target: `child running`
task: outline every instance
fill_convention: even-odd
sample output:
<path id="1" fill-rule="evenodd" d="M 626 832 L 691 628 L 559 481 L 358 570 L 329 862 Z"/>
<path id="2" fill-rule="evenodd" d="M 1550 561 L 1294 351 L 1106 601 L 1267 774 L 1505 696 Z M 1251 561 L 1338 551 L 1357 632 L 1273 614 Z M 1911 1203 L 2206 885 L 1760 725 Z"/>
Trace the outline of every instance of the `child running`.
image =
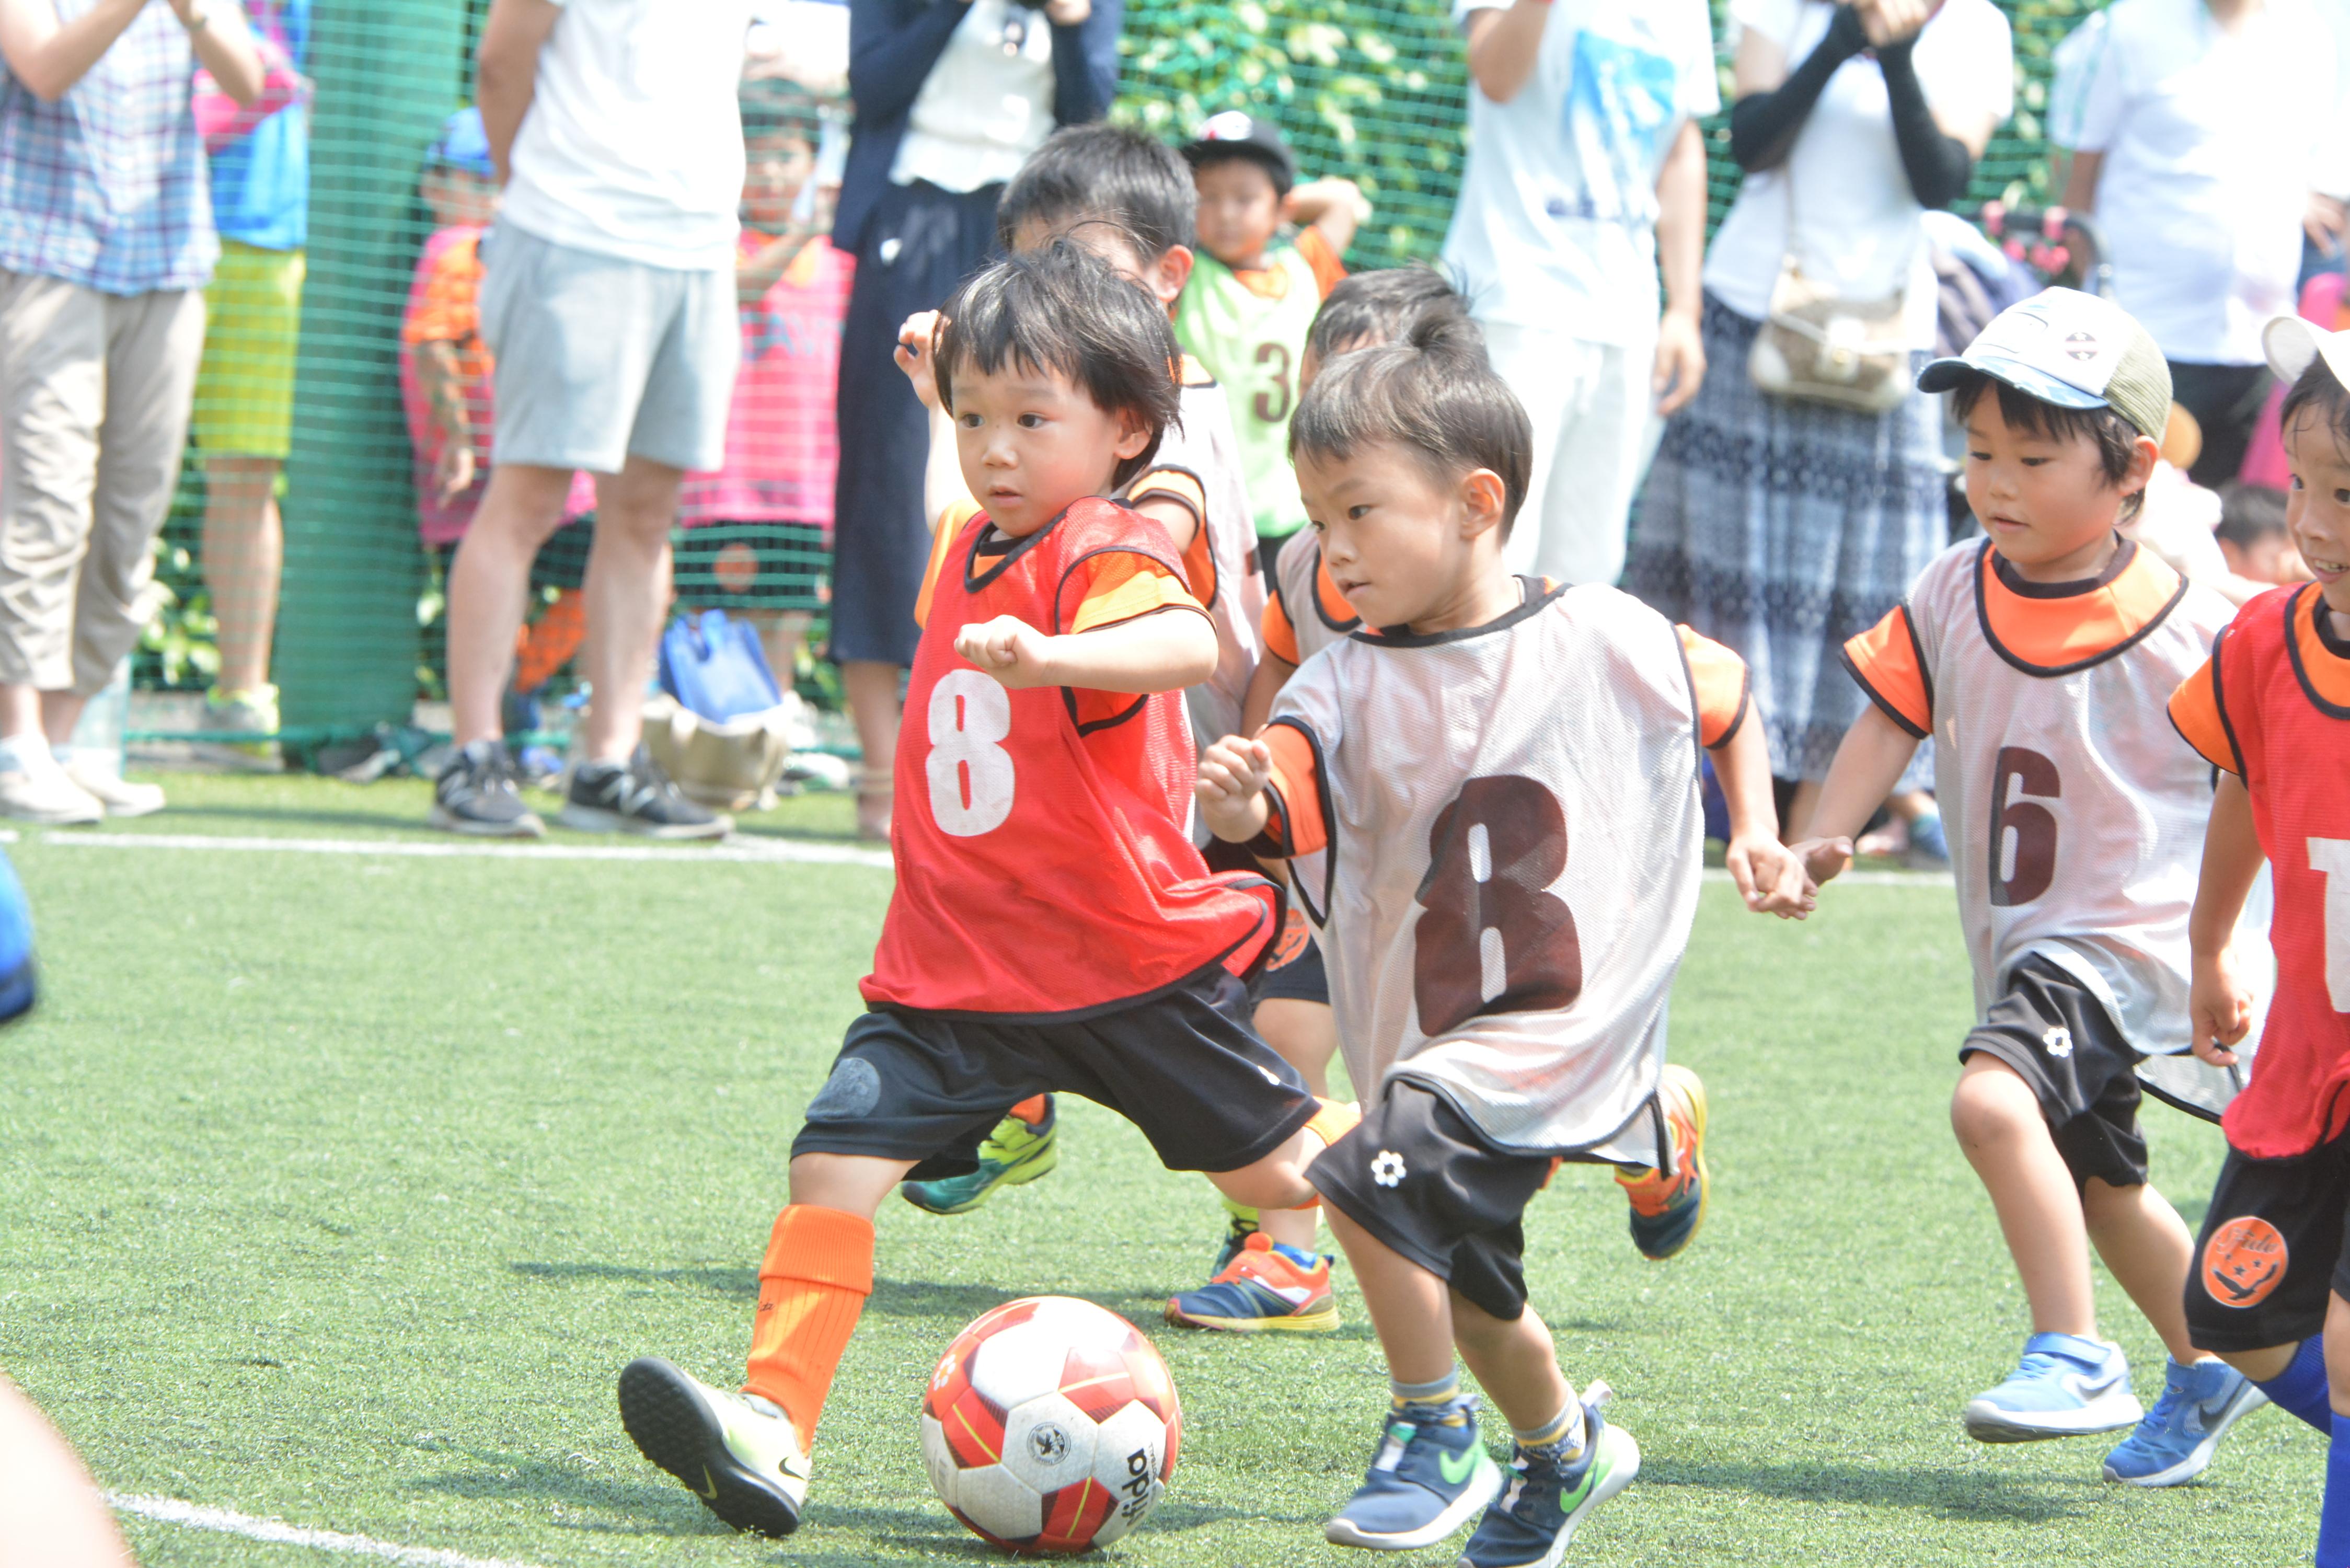
<path id="1" fill-rule="evenodd" d="M 1287 456 L 1286 425 L 1303 385 L 1307 335 L 1320 305 L 1346 273 L 1341 259 L 1371 208 L 1353 182 L 1331 177 L 1298 185 L 1296 158 L 1277 126 L 1237 109 L 1211 116 L 1182 151 L 1196 182 L 1200 255 L 1177 307 L 1178 339 L 1230 390 L 1257 537 L 1268 574 L 1273 555 L 1305 524 L 1305 515 Z M 1283 236 L 1286 223 L 1304 224 L 1293 240 Z"/>
<path id="2" fill-rule="evenodd" d="M 2275 983 L 2250 1083 L 2224 1116 L 2228 1148 L 2198 1243 L 2185 1308 L 2196 1343 L 2214 1349 L 2280 1406 L 2331 1438 L 2315 1555 L 2317 1568 L 2350 1568 L 2350 333 L 2323 334 L 2295 317 L 2272 322 L 2264 337 L 2270 366 L 2288 386 L 2281 419 L 2291 473 L 2288 510 L 2293 545 L 2315 582 L 2280 587 L 2246 604 L 2169 706 L 2173 722 L 2220 774 L 2191 921 L 2194 1049 L 2209 1063 L 2232 1071 L 2248 1063 L 2255 1000 L 2230 950 L 2240 916 L 2263 860 L 2273 872 Z"/>
<path id="3" fill-rule="evenodd" d="M 2142 498 L 2170 406 L 2169 372 L 2151 336 L 2110 301 L 2054 288 L 2001 313 L 1960 356 L 1929 364 L 1919 385 L 1950 394 L 1967 437 L 1966 493 L 1988 538 L 1954 545 L 1923 572 L 1904 605 L 1846 646 L 1846 660 L 1873 701 L 1841 742 L 1814 820 L 1817 836 L 1796 847 L 1821 883 L 1849 864 L 1853 838 L 1930 734 L 1980 1019 L 1961 1044 L 1951 1122 L 1991 1197 L 2029 1303 L 2033 1327 L 2014 1372 L 1965 1407 L 1965 1429 L 1981 1442 L 2016 1442 L 2137 1428 L 2105 1458 L 2106 1479 L 2150 1487 L 2178 1485 L 2202 1472 L 2226 1429 L 2261 1397 L 2241 1375 L 2195 1347 L 2182 1303 L 2191 1252 L 2185 1224 L 2148 1179 L 2140 1087 L 2216 1119 L 2232 1087 L 2189 1055 L 2188 926 L 2212 776 L 2154 717 L 2170 691 L 2205 659 L 2231 607 L 2116 534 Z M 2123 1349 L 2097 1337 L 2088 1251 L 2091 1244 L 2169 1351 L 2164 1395 L 2150 1413 L 2134 1397 Z"/>
<path id="4" fill-rule="evenodd" d="M 1205 1170 L 1234 1199 L 1274 1210 L 1315 1202 L 1304 1165 L 1352 1124 L 1343 1108 L 1319 1106 L 1295 1074 L 1248 1029 L 1245 981 L 1278 929 L 1279 892 L 1259 876 L 1210 876 L 1186 831 L 1192 753 L 1179 693 L 1214 668 L 1217 639 L 1162 528 L 1107 497 L 1149 465 L 1177 406 L 1172 333 L 1153 299 L 1076 245 L 1059 244 L 993 265 L 964 285 L 948 308 L 933 359 L 977 512 L 936 557 L 896 762 L 895 888 L 858 1017 L 793 1146 L 790 1196 L 765 1252 L 743 1393 L 724 1393 L 656 1358 L 633 1361 L 619 1377 L 621 1418 L 641 1451 L 735 1528 L 784 1536 L 801 1522 L 814 1432 L 836 1368 L 872 1286 L 876 1210 L 909 1174 L 956 1174 L 1013 1103 L 1051 1089 L 1083 1094 L 1135 1121 L 1170 1168 Z"/>
<path id="5" fill-rule="evenodd" d="M 1664 1007 L 1699 898 L 1700 862 L 1700 745 L 1713 746 L 1735 820 L 1727 862 L 1751 908 L 1799 915 L 1809 904 L 1801 866 L 1779 845 L 1760 726 L 1746 723 L 1743 665 L 1609 587 L 1560 587 L 1508 575 L 1503 545 L 1525 494 L 1532 441 L 1526 414 L 1480 357 L 1429 348 L 1441 323 L 1423 323 L 1411 342 L 1346 355 L 1326 367 L 1292 421 L 1291 442 L 1302 491 L 1333 579 L 1367 627 L 1302 666 L 1261 737 L 1220 739 L 1200 763 L 1200 809 L 1217 836 L 1289 859 L 1297 893 L 1323 940 L 1349 1074 L 1366 1096 L 1363 1125 L 1323 1153 L 1309 1172 L 1354 1270 L 1388 1363 L 1393 1397 L 1365 1484 L 1325 1530 L 1329 1542 L 1388 1551 L 1430 1546 L 1486 1509 L 1461 1562 L 1482 1568 L 1555 1563 L 1575 1528 L 1638 1470 L 1638 1445 L 1572 1389 L 1524 1293 L 1521 1215 L 1561 1159 L 1695 1163 L 1697 1144 L 1674 1147 L 1660 1106 L 1674 1078 L 1697 1094 L 1694 1075 L 1665 1064 Z M 1455 1367 L 1455 1348 L 1508 1421 L 1518 1447 L 1508 1487 L 1486 1454 Z"/>

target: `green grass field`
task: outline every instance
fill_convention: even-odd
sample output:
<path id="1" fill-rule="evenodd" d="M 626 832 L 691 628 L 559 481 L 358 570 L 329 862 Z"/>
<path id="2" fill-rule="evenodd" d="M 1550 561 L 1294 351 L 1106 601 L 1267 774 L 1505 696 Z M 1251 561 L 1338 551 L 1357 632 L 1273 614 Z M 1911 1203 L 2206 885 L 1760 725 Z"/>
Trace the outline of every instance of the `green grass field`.
<path id="1" fill-rule="evenodd" d="M 1061 1172 L 958 1220 L 885 1210 L 876 1291 L 823 1423 L 809 1524 L 788 1543 L 732 1536 L 639 1457 L 618 1425 L 611 1383 L 630 1356 L 657 1352 L 716 1382 L 736 1376 L 798 1108 L 822 1082 L 879 927 L 889 874 L 862 865 L 718 862 L 369 857 L 74 843 L 30 833 L 12 850 L 36 909 L 47 991 L 36 1019 L 0 1038 L 0 1362 L 75 1441 L 104 1487 L 417 1547 L 532 1564 L 894 1564 L 988 1557 L 929 1497 L 912 1410 L 935 1355 L 970 1316 L 1018 1293 L 1082 1294 L 1146 1324 L 1172 1366 L 1188 1419 L 1173 1493 L 1111 1561 L 1206 1568 L 1363 1561 L 1318 1539 L 1375 1442 L 1384 1367 L 1349 1287 L 1344 1331 L 1308 1342 L 1238 1342 L 1160 1329 L 1159 1299 L 1201 1277 L 1222 1221 L 1206 1183 L 1159 1170 L 1138 1133 L 1089 1105 L 1071 1106 Z M 1947 886 L 1839 886 L 1808 927 L 1756 919 L 1711 885 L 1673 1007 L 1674 1049 L 1712 1088 L 1714 1208 L 1698 1244 L 1669 1265 L 1638 1258 L 1605 1172 L 1569 1168 L 1527 1215 L 1532 1291 L 1577 1383 L 1604 1376 L 1647 1455 L 1640 1480 L 1580 1534 L 1568 1561 L 1605 1564 L 2281 1563 L 2307 1559 L 2324 1453 L 2317 1436 L 2272 1409 L 2240 1426 L 2203 1485 L 2148 1495 L 2100 1483 L 2101 1439 L 1989 1449 L 1962 1437 L 1959 1407 L 2010 1366 L 2027 1324 L 1987 1203 L 1950 1136 L 1944 1113 L 1970 991 Z M 177 811 L 109 833 L 426 840 L 421 785 L 173 777 Z M 294 1564 L 347 1558 L 130 1517 L 127 1533 L 147 1564 Z M 2221 1150 L 2217 1130 L 2148 1104 L 2158 1182 L 2194 1224 Z M 737 839 L 841 837 L 848 807 L 839 799 L 792 803 Z M 2103 1278 L 2104 1330 L 2126 1346 L 2149 1399 L 2159 1385 L 2160 1346 Z"/>

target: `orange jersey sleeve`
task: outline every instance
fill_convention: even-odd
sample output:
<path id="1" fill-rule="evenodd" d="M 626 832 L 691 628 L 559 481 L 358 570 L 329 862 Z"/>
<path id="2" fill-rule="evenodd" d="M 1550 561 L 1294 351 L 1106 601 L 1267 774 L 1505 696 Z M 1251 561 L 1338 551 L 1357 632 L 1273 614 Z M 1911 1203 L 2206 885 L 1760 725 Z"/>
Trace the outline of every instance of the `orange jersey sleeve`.
<path id="1" fill-rule="evenodd" d="M 1296 248 L 1313 272 L 1320 295 L 1325 297 L 1347 275 L 1341 258 L 1319 228 L 1309 225 L 1297 236 Z"/>
<path id="2" fill-rule="evenodd" d="M 1908 733 L 1921 740 L 1929 736 L 1932 726 L 1932 685 L 1905 607 L 1898 607 L 1867 631 L 1847 640 L 1843 650 L 1844 662 L 1872 701 Z"/>
<path id="3" fill-rule="evenodd" d="M 432 341 L 461 342 L 473 337 L 478 327 L 478 292 L 482 270 L 475 240 L 452 244 L 436 259 L 414 308 L 401 323 L 401 341 L 411 346 Z"/>
<path id="4" fill-rule="evenodd" d="M 1205 524 L 1205 493 L 1202 481 L 1190 470 L 1170 467 L 1150 471 L 1135 481 L 1128 488 L 1126 504 L 1138 509 L 1149 502 L 1170 502 L 1188 512 L 1191 521 L 1190 545 L 1181 552 L 1188 585 L 1193 597 L 1204 604 L 1212 600 L 1216 591 L 1214 558 Z"/>
<path id="5" fill-rule="evenodd" d="M 1293 666 L 1302 663 L 1294 626 L 1277 586 L 1268 585 L 1271 589 L 1260 623 L 1261 635 L 1268 651 L 1277 658 Z"/>
<path id="6" fill-rule="evenodd" d="M 2220 679 L 2220 650 L 2226 639 L 2224 630 L 2212 656 L 2178 687 L 2168 703 L 2168 717 L 2176 729 L 2192 748 L 2213 766 L 2241 776 L 2244 769 L 2226 713 Z"/>
<path id="7" fill-rule="evenodd" d="M 931 555 L 925 569 L 914 612 L 916 625 L 926 628 L 936 583 L 944 567 L 953 541 L 981 510 L 975 502 L 966 499 L 952 504 L 944 510 L 935 524 Z"/>
<path id="8" fill-rule="evenodd" d="M 1180 578 L 1155 556 L 1131 549 L 1112 549 L 1086 557 L 1075 569 L 1065 591 L 1076 594 L 1076 605 L 1068 617 L 1067 634 L 1075 635 L 1110 627 L 1164 610 L 1189 609 L 1205 616 L 1206 611 Z M 1081 729 L 1115 722 L 1135 711 L 1141 700 L 1132 693 L 1080 690 L 1071 692 L 1072 711 Z"/>
<path id="9" fill-rule="evenodd" d="M 1701 744 L 1710 749 L 1725 745 L 1734 737 L 1745 719 L 1750 703 L 1749 670 L 1742 659 L 1732 650 L 1683 625 L 1676 627 L 1686 659 L 1697 703 Z"/>
<path id="10" fill-rule="evenodd" d="M 1259 735 L 1273 754 L 1270 796 L 1271 815 L 1262 843 L 1282 857 L 1309 855 L 1328 846 L 1327 814 L 1315 744 L 1294 720 L 1276 720 Z"/>

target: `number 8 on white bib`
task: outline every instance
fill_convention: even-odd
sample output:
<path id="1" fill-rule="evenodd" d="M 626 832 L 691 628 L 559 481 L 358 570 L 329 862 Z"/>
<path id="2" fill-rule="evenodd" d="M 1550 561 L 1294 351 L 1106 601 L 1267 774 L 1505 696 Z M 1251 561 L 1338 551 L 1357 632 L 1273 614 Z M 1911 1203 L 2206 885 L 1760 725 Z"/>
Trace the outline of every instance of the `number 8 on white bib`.
<path id="1" fill-rule="evenodd" d="M 999 683 L 973 669 L 947 672 L 932 688 L 928 705 L 928 736 L 931 747 L 925 767 L 933 819 L 943 832 L 955 836 L 972 837 L 993 831 L 1008 818 L 1014 802 L 1015 778 L 1012 757 L 999 743 L 1010 734 L 1012 717 L 1009 695 Z"/>

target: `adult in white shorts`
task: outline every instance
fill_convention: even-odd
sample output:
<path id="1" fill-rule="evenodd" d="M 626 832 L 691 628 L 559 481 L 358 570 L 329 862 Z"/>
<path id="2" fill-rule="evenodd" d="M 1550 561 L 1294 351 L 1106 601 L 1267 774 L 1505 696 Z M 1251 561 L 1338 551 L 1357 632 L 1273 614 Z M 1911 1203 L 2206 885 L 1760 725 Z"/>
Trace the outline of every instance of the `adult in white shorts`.
<path id="1" fill-rule="evenodd" d="M 1530 414 L 1535 442 L 1532 486 L 1509 545 L 1511 569 L 1574 583 L 1615 584 L 1624 566 L 1628 511 L 1665 417 L 1693 397 L 1706 369 L 1699 328 L 1706 201 L 1704 150 L 1695 121 L 1721 108 L 1706 0 L 1455 0 L 1476 88 L 1470 95 L 1471 152 L 1442 259 L 1460 277 L 1496 369 Z M 1666 300 L 1660 318 L 1657 276 L 1661 265 Z"/>
<path id="2" fill-rule="evenodd" d="M 534 555 L 562 521 L 574 471 L 597 476 L 597 522 L 586 580 L 588 634 L 582 665 L 594 694 L 560 817 L 567 826 L 679 838 L 723 836 L 731 825 L 682 797 L 639 745 L 642 696 L 670 593 L 669 540 L 684 470 L 719 468 L 739 342 L 733 269 L 744 155 L 737 102 L 751 0 L 704 0 L 684 7 L 641 0 L 494 0 L 478 54 L 478 96 L 491 150 L 505 185 L 502 213 L 483 244 L 482 333 L 495 362 L 496 441 L 489 488 L 449 576 L 449 672 L 456 755 L 436 784 L 433 825 L 470 835 L 536 836 L 543 826 L 521 803 L 502 740 L 501 708 Z"/>

